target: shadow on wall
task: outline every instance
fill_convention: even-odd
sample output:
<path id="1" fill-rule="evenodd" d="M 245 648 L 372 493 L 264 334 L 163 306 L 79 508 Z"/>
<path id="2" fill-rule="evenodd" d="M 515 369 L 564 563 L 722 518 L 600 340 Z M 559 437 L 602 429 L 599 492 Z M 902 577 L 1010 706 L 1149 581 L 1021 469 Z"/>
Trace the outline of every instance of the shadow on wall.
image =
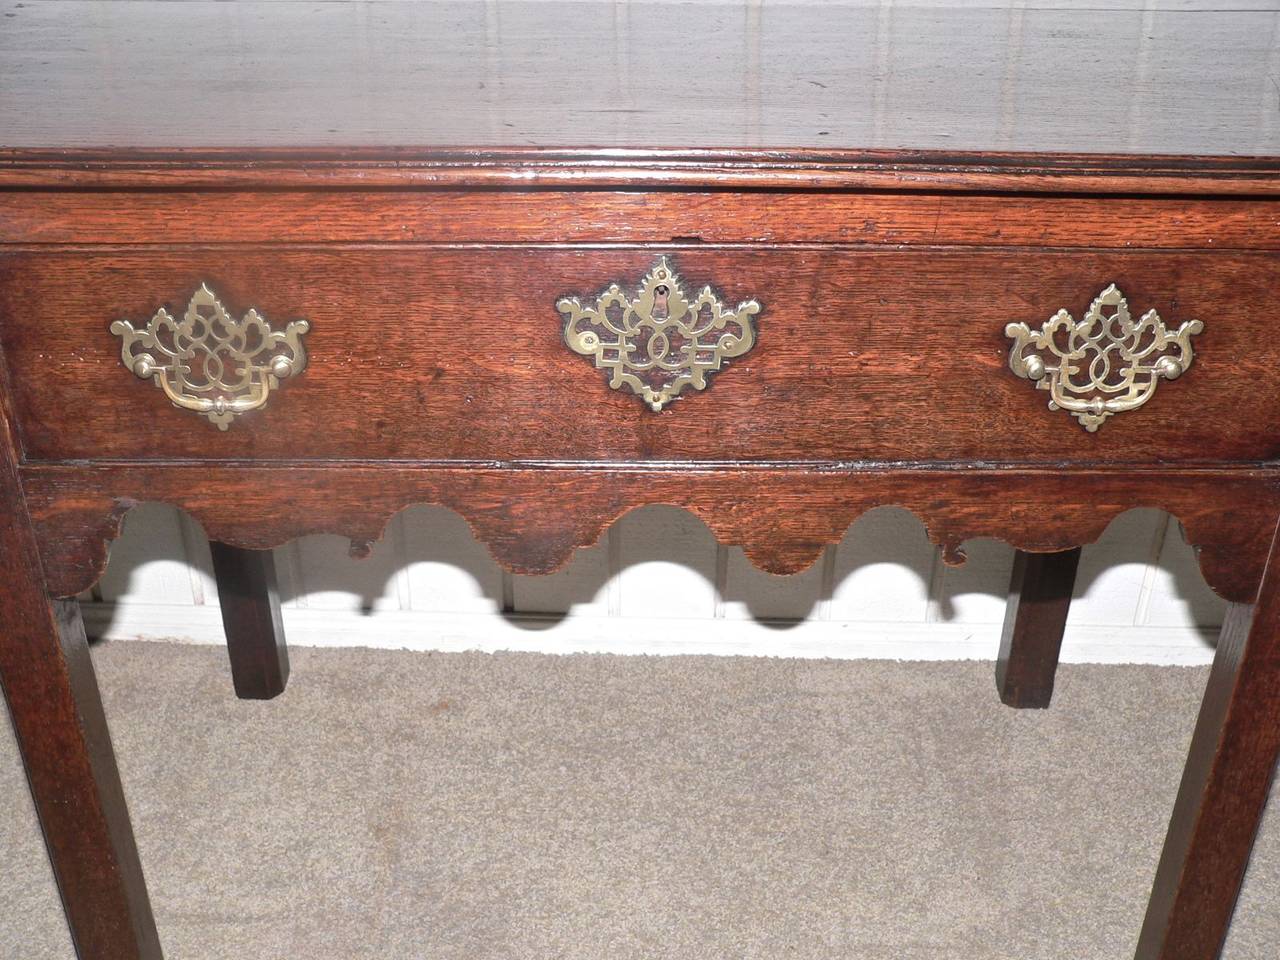
<path id="1" fill-rule="evenodd" d="M 756 570 L 737 547 L 721 547 L 698 518 L 674 507 L 650 506 L 623 516 L 594 546 L 580 549 L 564 569 L 541 578 L 503 572 L 457 514 L 441 507 L 412 507 L 395 516 L 369 559 L 351 559 L 344 537 L 310 536 L 275 550 L 283 602 L 294 606 L 374 614 L 386 610 L 502 615 L 528 629 L 552 626 L 570 614 L 631 618 L 746 619 L 784 630 L 810 620 L 921 623 L 999 623 L 1003 615 L 1014 551 L 991 539 L 969 542 L 966 565 L 947 568 L 914 514 L 889 506 L 866 513 L 810 570 L 785 578 Z M 1192 550 L 1182 539 L 1176 522 L 1159 510 L 1137 509 L 1118 516 L 1096 544 L 1086 546 L 1077 579 L 1072 622 L 1104 626 L 1172 626 L 1213 628 L 1220 624 L 1225 605 L 1203 583 Z M 171 507 L 149 503 L 132 511 L 93 600 L 184 605 L 217 603 L 207 543 L 197 523 Z"/>

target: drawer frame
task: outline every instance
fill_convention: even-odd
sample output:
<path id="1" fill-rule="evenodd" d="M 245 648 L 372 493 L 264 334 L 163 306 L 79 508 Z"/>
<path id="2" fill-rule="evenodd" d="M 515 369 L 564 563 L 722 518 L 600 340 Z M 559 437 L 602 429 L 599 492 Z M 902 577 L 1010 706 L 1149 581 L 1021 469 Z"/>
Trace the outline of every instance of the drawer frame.
<path id="1" fill-rule="evenodd" d="M 56 461 L 28 455 L 18 371 L 9 349 L 0 366 L 0 673 L 76 946 L 84 960 L 158 960 L 160 949 L 78 612 L 71 597 L 99 577 L 124 514 L 140 500 L 160 500 L 186 509 L 219 542 L 260 549 L 312 531 L 342 532 L 364 551 L 394 512 L 413 502 L 439 502 L 457 510 L 510 570 L 551 570 L 628 509 L 655 502 L 683 505 L 766 569 L 787 573 L 804 567 L 865 508 L 900 503 L 917 512 L 949 561 L 960 561 L 964 539 L 994 535 L 1028 551 L 1062 551 L 1093 541 L 1119 511 L 1155 505 L 1180 517 L 1213 588 L 1231 602 L 1137 949 L 1138 960 L 1211 960 L 1221 948 L 1280 748 L 1280 569 L 1275 536 L 1280 516 L 1280 474 L 1270 456 L 1212 462 L 995 462 L 974 460 L 717 462 L 662 460 L 662 445 L 624 462 L 461 460 L 274 462 L 253 453 L 211 466 L 179 458 Z M 925 207 L 950 248 L 997 246 L 1013 253 L 1058 244 L 1120 256 L 1129 242 L 1115 212 L 1134 214 L 1136 242 L 1169 252 L 1222 249 L 1268 254 L 1280 249 L 1280 163 L 1257 160 L 836 153 L 818 151 L 644 152 L 438 150 L 329 153 L 205 151 L 188 154 L 0 151 L 0 257 L 44 251 L 89 258 L 114 245 L 162 251 L 191 240 L 166 233 L 184 202 L 207 212 L 260 195 L 264 212 L 241 239 L 223 232 L 214 244 L 229 251 L 262 242 L 353 243 L 394 250 L 395 222 L 342 212 L 308 221 L 305 212 L 363 197 L 374 211 L 397 191 L 431 207 L 460 197 L 453 244 L 484 244 L 466 232 L 492 226 L 497 188 L 530 197 L 525 242 L 549 245 L 690 243 L 689 229 L 638 237 L 600 212 L 680 190 L 707 197 L 708 233 L 718 244 L 930 249 Z M 783 209 L 811 213 L 775 226 L 748 218 L 741 233 L 732 233 L 734 205 L 760 196 L 769 219 Z M 1010 223 L 1012 242 L 992 238 L 1005 210 L 1040 210 L 1047 233 L 1037 239 L 1024 223 Z M 566 227 L 537 213 L 596 210 L 586 227 Z M 848 213 L 878 210 L 864 239 L 850 239 Z M 1186 220 L 1164 235 L 1158 225 L 1180 208 Z M 1196 372 L 1214 368 L 1208 343 Z M 228 221 L 197 217 L 224 232 Z M 1073 216 L 1082 239 L 1065 235 Z"/>

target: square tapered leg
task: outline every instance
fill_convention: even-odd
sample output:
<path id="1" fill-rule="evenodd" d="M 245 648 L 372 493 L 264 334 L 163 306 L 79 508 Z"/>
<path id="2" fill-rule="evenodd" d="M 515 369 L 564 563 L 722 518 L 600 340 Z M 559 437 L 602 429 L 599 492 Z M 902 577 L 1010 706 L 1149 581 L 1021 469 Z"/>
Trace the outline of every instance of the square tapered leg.
<path id="1" fill-rule="evenodd" d="M 1064 631 L 1073 591 L 1081 550 L 1077 548 L 1056 553 L 1038 554 L 1016 551 L 996 672 L 997 687 L 1002 701 L 1007 705 L 1020 708 L 1046 708 L 1050 704 Z"/>
<path id="2" fill-rule="evenodd" d="M 214 542 L 210 546 L 231 666 L 234 689 L 241 699 L 271 699 L 284 691 L 289 674 L 289 662 L 282 621 L 273 555 L 270 550 L 249 550 Z"/>
<path id="3" fill-rule="evenodd" d="M 160 946 L 77 601 L 50 599 L 18 476 L 12 442 L 0 408 L 0 680 L 74 944 L 80 960 L 161 960 Z"/>
<path id="4" fill-rule="evenodd" d="M 1228 609 L 1171 819 L 1136 954 L 1139 960 L 1215 960 L 1221 952 L 1264 808 L 1280 750 L 1280 562 L 1274 545 L 1256 604 L 1234 604 Z"/>

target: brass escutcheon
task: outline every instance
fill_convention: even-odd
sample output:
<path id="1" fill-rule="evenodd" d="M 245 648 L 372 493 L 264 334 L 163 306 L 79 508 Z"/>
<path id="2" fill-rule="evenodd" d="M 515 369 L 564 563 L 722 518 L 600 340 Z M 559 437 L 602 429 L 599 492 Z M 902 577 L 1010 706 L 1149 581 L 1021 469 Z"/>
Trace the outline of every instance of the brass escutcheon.
<path id="1" fill-rule="evenodd" d="M 730 311 L 708 285 L 690 302 L 667 258 L 660 258 L 641 282 L 638 295 L 632 300 L 614 283 L 598 296 L 593 306 L 584 307 L 576 297 L 560 299 L 555 306 L 564 319 L 564 340 L 573 351 L 593 358 L 597 368 L 607 371 L 612 389 L 627 388 L 642 398 L 653 411 L 659 411 L 688 387 L 704 390 L 709 376 L 721 369 L 726 360 L 744 355 L 755 344 L 755 331 L 752 318 L 762 310 L 755 300 L 746 301 Z"/>
<path id="2" fill-rule="evenodd" d="M 136 330 L 128 320 L 113 321 L 109 331 L 122 338 L 121 359 L 141 379 L 152 379 L 175 406 L 204 415 L 224 431 L 236 417 L 263 406 L 282 380 L 300 375 L 308 363 L 301 337 L 310 330 L 308 320 L 290 321 L 283 332 L 276 332 L 255 309 L 250 309 L 240 321 L 233 320 L 207 284 L 202 284 L 192 297 L 180 321 L 162 306 L 145 327 Z"/>
<path id="3" fill-rule="evenodd" d="M 1134 323 L 1125 298 L 1113 283 L 1094 300 L 1080 323 L 1062 308 L 1036 331 L 1024 323 L 1008 323 L 1004 333 L 1015 341 L 1009 355 L 1010 370 L 1050 393 L 1049 409 L 1071 412 L 1088 432 L 1095 432 L 1109 416 L 1141 407 L 1153 396 L 1160 379 L 1175 380 L 1192 365 L 1193 353 L 1190 337 L 1203 331 L 1202 321 L 1190 320 L 1171 333 L 1153 308 Z"/>

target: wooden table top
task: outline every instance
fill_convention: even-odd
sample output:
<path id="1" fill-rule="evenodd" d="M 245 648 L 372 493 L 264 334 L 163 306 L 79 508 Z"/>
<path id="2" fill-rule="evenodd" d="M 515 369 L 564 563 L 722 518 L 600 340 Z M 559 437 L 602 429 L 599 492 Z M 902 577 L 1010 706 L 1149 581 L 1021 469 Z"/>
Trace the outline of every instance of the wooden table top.
<path id="1" fill-rule="evenodd" d="M 889 149 L 945 151 L 1268 156 L 1280 155 L 1280 13 L 1274 0 L 1110 0 L 1085 8 L 1060 0 L 1028 6 L 1010 2 L 819 3 L 507 2 L 356 3 L 352 2 L 123 3 L 0 1 L 0 148 L 391 147 L 472 146 Z"/>
<path id="2" fill-rule="evenodd" d="M 1280 270 L 1280 0 L 1099 0 L 774 2 L 59 2 L 0 0 L 0 676 L 78 955 L 85 960 L 160 960 L 161 950 L 75 597 L 99 579 L 127 511 L 143 500 L 179 507 L 213 540 L 234 668 L 242 696 L 274 696 L 287 675 L 266 550 L 309 533 L 341 534 L 364 556 L 401 509 L 424 502 L 450 507 L 512 574 L 551 573 L 636 505 L 680 505 L 761 570 L 792 574 L 814 565 L 864 511 L 889 504 L 912 510 L 951 564 L 979 537 L 1060 560 L 1021 564 L 996 680 L 1007 703 L 1047 705 L 1078 552 L 1129 507 L 1160 507 L 1178 518 L 1209 585 L 1230 602 L 1137 949 L 1138 960 L 1214 960 L 1220 953 L 1280 750 L 1280 568 L 1275 299 Z M 1090 356 L 1086 380 L 1063 384 L 1077 373 L 1058 330 Z M 261 356 L 267 320 L 286 340 L 278 355 Z"/>

